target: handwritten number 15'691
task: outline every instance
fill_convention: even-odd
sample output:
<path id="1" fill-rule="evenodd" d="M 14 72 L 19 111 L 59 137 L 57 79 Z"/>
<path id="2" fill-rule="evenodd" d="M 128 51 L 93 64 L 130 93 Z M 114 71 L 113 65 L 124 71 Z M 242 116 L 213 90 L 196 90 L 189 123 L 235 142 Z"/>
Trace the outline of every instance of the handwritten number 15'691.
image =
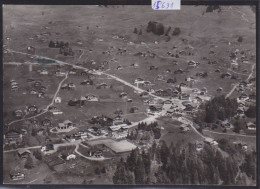
<path id="1" fill-rule="evenodd" d="M 173 2 L 169 3 L 170 2 L 156 1 L 155 1 L 153 5 L 153 8 L 156 9 L 169 9 L 173 8 L 174 4 Z"/>

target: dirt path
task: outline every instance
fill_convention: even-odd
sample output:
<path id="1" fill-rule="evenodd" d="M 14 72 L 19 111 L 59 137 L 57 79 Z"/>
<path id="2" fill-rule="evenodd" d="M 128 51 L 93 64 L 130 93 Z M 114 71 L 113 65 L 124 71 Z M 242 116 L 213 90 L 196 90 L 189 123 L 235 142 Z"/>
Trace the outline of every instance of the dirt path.
<path id="1" fill-rule="evenodd" d="M 228 133 L 218 132 L 207 130 L 204 129 L 203 132 L 207 132 L 215 134 L 223 135 L 232 136 L 243 137 L 254 138 L 257 136 L 248 135 L 238 134 L 232 133 Z"/>
<path id="2" fill-rule="evenodd" d="M 65 77 L 59 84 L 57 89 L 51 102 L 49 105 L 47 105 L 46 109 L 42 110 L 44 111 L 40 113 L 34 116 L 33 116 L 26 118 L 25 118 L 18 120 L 13 121 L 7 124 L 7 125 L 11 125 L 11 124 L 26 120 L 31 119 L 36 117 L 40 117 L 39 116 L 44 114 L 48 112 L 48 108 L 54 104 L 54 101 L 57 96 L 57 95 L 60 90 L 62 84 L 68 77 L 68 72 L 67 72 Z"/>
<path id="3" fill-rule="evenodd" d="M 235 90 L 239 84 L 240 83 L 236 83 L 229 93 L 227 94 L 225 98 L 226 98 L 230 97 Z M 247 81 L 252 77 L 255 66 L 255 64 L 253 64 L 251 68 L 251 72 L 246 80 Z"/>

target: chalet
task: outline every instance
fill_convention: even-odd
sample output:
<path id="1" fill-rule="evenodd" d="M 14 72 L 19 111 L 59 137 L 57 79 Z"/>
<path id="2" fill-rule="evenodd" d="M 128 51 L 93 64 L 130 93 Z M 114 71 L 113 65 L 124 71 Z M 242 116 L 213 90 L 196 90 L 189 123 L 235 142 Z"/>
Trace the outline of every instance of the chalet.
<path id="1" fill-rule="evenodd" d="M 94 126 L 91 128 L 87 130 L 96 136 L 100 136 L 101 134 L 101 129 L 98 127 Z"/>
<path id="2" fill-rule="evenodd" d="M 175 80 L 171 78 L 170 77 L 167 81 L 167 83 L 175 83 L 177 81 Z"/>
<path id="3" fill-rule="evenodd" d="M 247 82 L 243 81 L 242 81 L 239 83 L 239 87 L 245 87 L 249 84 Z"/>
<path id="4" fill-rule="evenodd" d="M 112 125 L 114 126 L 109 126 L 109 130 L 113 132 L 118 131 L 121 129 L 121 125 Z"/>
<path id="5" fill-rule="evenodd" d="M 76 124 L 74 124 L 70 121 L 69 120 L 65 120 L 63 123 L 59 123 L 57 127 L 55 128 L 59 131 L 62 131 L 67 130 L 65 131 L 70 130 L 71 130 L 75 128 L 74 125 Z"/>
<path id="6" fill-rule="evenodd" d="M 23 180 L 25 178 L 25 174 L 21 172 L 13 171 L 10 173 L 10 176 L 11 180 Z"/>
<path id="7" fill-rule="evenodd" d="M 179 98 L 179 94 L 177 93 L 178 94 L 174 93 L 173 94 L 171 97 L 171 99 L 178 99 Z"/>
<path id="8" fill-rule="evenodd" d="M 89 137 L 89 133 L 88 135 L 87 131 L 81 131 L 83 130 L 79 131 L 72 136 L 77 137 L 78 137 L 82 139 L 88 138 Z"/>
<path id="9" fill-rule="evenodd" d="M 251 78 L 249 81 L 250 84 L 256 82 L 256 78 L 254 77 L 255 78 Z"/>
<path id="10" fill-rule="evenodd" d="M 31 153 L 29 150 L 21 149 L 20 148 L 17 152 L 18 156 L 22 159 L 25 158 L 26 160 Z"/>
<path id="11" fill-rule="evenodd" d="M 149 105 L 153 105 L 157 103 L 156 102 L 154 99 L 151 99 L 143 101 Z"/>
<path id="12" fill-rule="evenodd" d="M 192 61 L 188 61 L 188 66 L 193 66 L 194 67 L 199 65 L 199 63 L 191 60 Z"/>
<path id="13" fill-rule="evenodd" d="M 93 81 L 89 79 L 90 80 L 85 80 L 79 84 L 83 85 L 93 85 Z"/>
<path id="14" fill-rule="evenodd" d="M 127 93 L 125 92 L 121 92 L 123 93 L 120 93 L 119 97 L 123 99 L 126 99 L 127 97 Z"/>
<path id="15" fill-rule="evenodd" d="M 118 116 L 116 116 L 113 120 L 113 125 L 120 125 L 125 124 L 124 120 L 123 119 L 119 114 Z"/>
<path id="16" fill-rule="evenodd" d="M 163 100 L 163 105 L 172 105 L 172 102 L 169 100 L 165 100 L 164 102 Z"/>
<path id="17" fill-rule="evenodd" d="M 252 123 L 253 122 L 248 122 L 246 125 L 247 129 L 250 130 L 256 130 L 256 124 Z"/>
<path id="18" fill-rule="evenodd" d="M 248 96 L 247 94 L 242 94 L 237 98 L 241 101 L 244 101 L 250 98 Z"/>
<path id="19" fill-rule="evenodd" d="M 59 77 L 62 77 L 66 75 L 66 72 L 65 72 L 58 70 L 59 71 L 55 71 L 55 75 Z"/>
<path id="20" fill-rule="evenodd" d="M 135 63 L 131 65 L 132 67 L 136 69 L 137 67 L 138 69 L 139 65 L 138 63 Z"/>
<path id="21" fill-rule="evenodd" d="M 143 85 L 145 86 L 143 87 L 148 87 L 152 84 L 151 83 L 150 81 L 144 81 Z"/>
<path id="22" fill-rule="evenodd" d="M 102 151 L 96 151 L 92 152 L 94 151 L 89 151 L 88 153 L 89 157 L 102 158 L 103 156 L 103 155 Z"/>
<path id="23" fill-rule="evenodd" d="M 196 80 L 192 77 L 189 77 L 184 80 L 190 82 Z"/>
<path id="24" fill-rule="evenodd" d="M 19 87 L 16 85 L 15 85 L 11 87 L 11 90 L 14 91 L 18 91 Z"/>
<path id="25" fill-rule="evenodd" d="M 45 126 L 50 126 L 51 125 L 51 121 L 49 119 L 45 119 L 42 121 L 42 125 Z"/>
<path id="26" fill-rule="evenodd" d="M 197 103 L 201 103 L 203 101 L 202 98 L 199 97 L 195 97 L 194 102 Z"/>
<path id="27" fill-rule="evenodd" d="M 11 130 L 9 131 L 4 134 L 4 138 L 5 144 L 15 144 L 19 143 L 17 144 L 21 143 L 23 138 L 22 139 L 22 134 L 20 132 L 13 130 Z"/>
<path id="28" fill-rule="evenodd" d="M 15 110 L 14 112 L 14 116 L 17 117 L 22 117 L 23 113 L 23 111 L 21 110 Z"/>
<path id="29" fill-rule="evenodd" d="M 122 66 L 119 66 L 115 69 L 120 70 L 124 69 L 123 68 Z"/>
<path id="30" fill-rule="evenodd" d="M 76 159 L 76 155 L 74 154 L 70 154 L 66 156 L 66 159 L 67 161 L 71 160 Z"/>
<path id="31" fill-rule="evenodd" d="M 168 109 L 166 113 L 168 114 L 166 115 L 171 115 L 175 112 L 174 111 L 173 109 Z"/>
<path id="32" fill-rule="evenodd" d="M 103 83 L 101 84 L 96 88 L 99 89 L 107 89 L 111 87 L 106 84 L 107 83 Z"/>
<path id="33" fill-rule="evenodd" d="M 244 115 L 244 111 L 243 108 L 239 108 L 236 113 L 239 115 Z"/>
<path id="34" fill-rule="evenodd" d="M 74 83 L 69 83 L 66 85 L 70 88 L 75 88 L 76 87 Z"/>
<path id="35" fill-rule="evenodd" d="M 26 110 L 30 113 L 37 113 L 38 109 L 35 105 L 28 107 L 28 110 Z"/>
<path id="36" fill-rule="evenodd" d="M 29 122 L 31 122 L 32 126 L 37 127 L 39 126 L 39 121 L 35 119 L 33 119 Z"/>
<path id="37" fill-rule="evenodd" d="M 36 49 L 34 48 L 36 47 L 30 46 L 27 47 L 27 52 L 30 53 L 34 54 Z"/>
<path id="38" fill-rule="evenodd" d="M 181 69 L 177 69 L 179 70 L 174 71 L 174 74 L 182 74 L 184 71 Z"/>
<path id="39" fill-rule="evenodd" d="M 218 145 L 218 143 L 213 139 L 208 137 L 207 136 L 204 140 L 205 143 L 211 145 Z"/>
<path id="40" fill-rule="evenodd" d="M 198 76 L 204 78 L 208 76 L 207 72 L 199 72 L 195 74 L 197 75 L 195 76 Z"/>
<path id="41" fill-rule="evenodd" d="M 180 99 L 183 100 L 190 100 L 190 95 L 184 93 L 180 95 Z"/>
<path id="42" fill-rule="evenodd" d="M 164 76 L 159 74 L 160 75 L 157 75 L 156 79 L 160 81 L 160 80 L 164 80 Z"/>
<path id="43" fill-rule="evenodd" d="M 198 151 L 198 152 L 202 150 L 203 148 L 203 144 L 202 143 L 198 143 L 197 145 L 196 143 L 196 151 Z"/>
<path id="44" fill-rule="evenodd" d="M 46 91 L 46 87 L 45 86 L 41 86 L 39 89 L 39 91 L 44 91 L 42 92 Z"/>
<path id="45" fill-rule="evenodd" d="M 61 97 L 56 97 L 54 101 L 56 103 L 61 103 Z"/>
<path id="46" fill-rule="evenodd" d="M 40 87 L 41 86 L 41 82 L 40 81 L 36 81 L 35 83 L 34 81 L 34 87 Z"/>
<path id="47" fill-rule="evenodd" d="M 200 91 L 196 88 L 195 88 L 191 91 L 195 93 L 199 93 Z"/>
<path id="48" fill-rule="evenodd" d="M 85 76 L 89 74 L 85 71 L 83 71 L 79 74 L 82 76 Z"/>
<path id="49" fill-rule="evenodd" d="M 187 105 L 185 109 L 184 110 L 185 112 L 190 114 L 194 112 L 195 108 L 190 105 L 188 107 Z"/>
<path id="50" fill-rule="evenodd" d="M 249 97 L 249 99 L 254 100 L 256 100 L 256 95 L 254 94 L 250 94 Z"/>
<path id="51" fill-rule="evenodd" d="M 180 128 L 182 132 L 186 132 L 190 130 L 189 125 L 185 124 L 181 124 L 180 127 Z"/>
<path id="52" fill-rule="evenodd" d="M 142 78 L 139 78 L 135 79 L 134 83 L 136 84 L 140 83 L 144 83 L 144 80 Z"/>
<path id="53" fill-rule="evenodd" d="M 70 90 L 70 87 L 68 87 L 68 84 L 63 84 L 61 87 L 62 90 L 66 90 L 64 89 Z"/>
<path id="54" fill-rule="evenodd" d="M 226 74 L 223 74 L 222 73 L 221 78 L 228 79 L 229 79 L 233 76 L 229 73 L 224 73 Z"/>
<path id="55" fill-rule="evenodd" d="M 143 92 L 139 95 L 144 98 L 145 98 L 149 97 L 149 93 L 147 92 Z"/>
<path id="56" fill-rule="evenodd" d="M 219 92 L 220 92 L 224 89 L 221 87 L 220 87 L 215 90 Z"/>
<path id="57" fill-rule="evenodd" d="M 152 66 L 151 65 L 149 69 L 152 70 L 157 70 L 158 68 L 159 67 Z"/>
<path id="58" fill-rule="evenodd" d="M 44 129 L 43 128 L 39 128 L 38 130 L 37 128 L 36 134 L 39 135 L 43 135 L 44 131 Z"/>
<path id="59" fill-rule="evenodd" d="M 81 96 L 79 101 L 87 101 L 87 98 L 83 96 Z"/>
<path id="60" fill-rule="evenodd" d="M 150 106 L 149 107 L 147 110 L 148 113 L 158 113 L 163 110 L 162 109 L 162 108 L 158 106 L 152 105 Z"/>
<path id="61" fill-rule="evenodd" d="M 76 71 L 72 70 L 71 70 L 67 73 L 71 75 L 76 75 Z"/>
<path id="62" fill-rule="evenodd" d="M 46 145 L 41 147 L 41 152 L 47 152 L 55 150 L 54 149 L 54 145 L 52 144 L 48 144 Z"/>
<path id="63" fill-rule="evenodd" d="M 57 109 L 59 108 L 52 106 L 48 108 L 48 111 L 54 114 L 55 115 L 62 114 L 63 112 Z"/>
<path id="64" fill-rule="evenodd" d="M 223 121 L 221 124 L 221 126 L 226 128 L 227 129 L 231 129 L 235 127 L 230 123 L 227 121 Z"/>
<path id="65" fill-rule="evenodd" d="M 31 89 L 29 92 L 29 94 L 35 95 L 33 94 L 38 94 L 38 91 L 34 89 Z"/>
<path id="66" fill-rule="evenodd" d="M 87 101 L 97 102 L 99 100 L 97 96 L 93 95 L 87 95 L 86 98 Z"/>
<path id="67" fill-rule="evenodd" d="M 247 151 L 248 149 L 248 148 L 247 144 L 243 144 L 242 143 L 241 148 L 243 151 Z"/>
<path id="68" fill-rule="evenodd" d="M 18 84 L 15 80 L 11 80 L 10 82 L 11 86 L 18 85 Z"/>
<path id="69" fill-rule="evenodd" d="M 201 90 L 202 92 L 207 93 L 207 88 L 205 87 L 204 86 Z"/>
<path id="70" fill-rule="evenodd" d="M 39 73 L 42 75 L 48 75 L 48 71 L 45 69 L 41 70 L 39 70 Z"/>
<path id="71" fill-rule="evenodd" d="M 179 84 L 179 87 L 187 87 L 188 85 L 187 84 L 182 82 L 182 83 Z"/>

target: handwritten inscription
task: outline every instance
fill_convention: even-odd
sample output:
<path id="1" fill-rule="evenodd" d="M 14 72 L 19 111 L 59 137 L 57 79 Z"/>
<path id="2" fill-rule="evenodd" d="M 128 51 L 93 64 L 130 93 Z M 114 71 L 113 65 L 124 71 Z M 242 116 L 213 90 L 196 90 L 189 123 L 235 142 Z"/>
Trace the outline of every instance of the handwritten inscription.
<path id="1" fill-rule="evenodd" d="M 156 10 L 179 10 L 180 8 L 180 0 L 152 0 L 152 8 Z"/>

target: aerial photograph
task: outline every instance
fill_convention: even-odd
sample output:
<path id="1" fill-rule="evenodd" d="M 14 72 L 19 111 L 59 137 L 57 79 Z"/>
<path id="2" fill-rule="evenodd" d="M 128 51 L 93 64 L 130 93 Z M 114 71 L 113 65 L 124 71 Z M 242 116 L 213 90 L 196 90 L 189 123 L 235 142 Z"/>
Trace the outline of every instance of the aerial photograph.
<path id="1" fill-rule="evenodd" d="M 3 184 L 35 184 L 110 185 L 216 185 L 253 186 L 257 185 L 256 107 L 256 7 L 249 5 L 183 5 L 180 10 L 165 11 L 152 9 L 150 5 L 3 5 L 3 66 Z"/>

